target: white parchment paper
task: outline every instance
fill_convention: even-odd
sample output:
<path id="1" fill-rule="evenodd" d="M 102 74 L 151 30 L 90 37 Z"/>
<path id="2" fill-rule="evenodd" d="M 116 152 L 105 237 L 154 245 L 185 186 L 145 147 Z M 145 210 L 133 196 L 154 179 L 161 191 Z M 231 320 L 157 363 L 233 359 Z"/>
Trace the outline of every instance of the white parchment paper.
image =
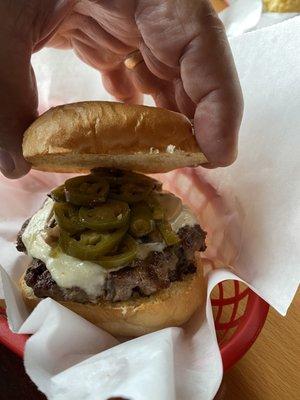
<path id="1" fill-rule="evenodd" d="M 240 77 L 245 99 L 245 113 L 240 136 L 240 152 L 238 161 L 229 168 L 210 171 L 199 169 L 194 172 L 181 171 L 175 178 L 175 171 L 165 176 L 166 187 L 171 187 L 197 212 L 201 224 L 208 232 L 208 249 L 205 255 L 222 268 L 210 271 L 207 263 L 208 294 L 217 283 L 225 279 L 241 279 L 282 314 L 286 313 L 299 283 L 300 233 L 300 69 L 300 17 L 231 39 L 231 44 Z M 61 400 L 105 399 L 116 396 L 134 400 L 202 400 L 213 399 L 222 378 L 222 365 L 215 334 L 209 300 L 205 311 L 197 312 L 184 328 L 169 328 L 137 339 L 122 343 L 61 306 L 51 299 L 44 299 L 29 317 L 17 288 L 17 282 L 29 261 L 28 257 L 19 255 L 14 248 L 15 236 L 23 221 L 41 205 L 48 190 L 66 179 L 63 175 L 32 172 L 27 176 L 15 182 L 0 178 L 1 207 L 0 216 L 0 261 L 3 267 L 2 278 L 10 325 L 16 332 L 33 334 L 26 344 L 24 363 L 27 373 L 49 399 Z M 108 98 L 101 86 L 98 73 L 83 65 L 69 52 L 44 50 L 33 58 L 43 107 L 70 101 Z"/>
<path id="2" fill-rule="evenodd" d="M 244 33 L 272 25 L 294 17 L 298 14 L 296 13 L 285 13 L 263 12 L 263 0 L 225 0 L 230 5 L 218 14 L 225 27 L 227 35 L 230 37 L 238 36 Z"/>

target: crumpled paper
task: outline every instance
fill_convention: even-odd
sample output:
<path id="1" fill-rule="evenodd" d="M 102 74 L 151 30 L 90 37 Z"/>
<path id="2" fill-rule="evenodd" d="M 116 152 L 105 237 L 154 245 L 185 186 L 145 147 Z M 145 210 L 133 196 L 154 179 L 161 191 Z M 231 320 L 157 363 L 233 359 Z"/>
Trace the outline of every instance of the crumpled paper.
<path id="1" fill-rule="evenodd" d="M 167 187 L 173 187 L 198 214 L 200 222 L 208 232 L 208 249 L 205 255 L 219 267 L 211 270 L 209 262 L 205 264 L 208 281 L 206 310 L 197 312 L 184 328 L 170 328 L 122 343 L 50 299 L 44 299 L 29 317 L 18 290 L 17 282 L 29 261 L 28 256 L 20 256 L 14 249 L 15 236 L 22 222 L 40 206 L 48 190 L 66 178 L 61 175 L 33 172 L 18 181 L 10 181 L 2 177 L 0 181 L 1 204 L 0 219 L 0 261 L 4 268 L 2 278 L 10 325 L 16 332 L 33 334 L 26 344 L 24 363 L 27 373 L 48 398 L 58 400 L 105 399 L 118 396 L 134 400 L 184 400 L 212 400 L 222 380 L 222 365 L 214 329 L 209 294 L 217 283 L 226 279 L 241 279 L 282 314 L 286 313 L 299 284 L 300 194 L 300 138 L 299 134 L 300 118 L 300 58 L 299 17 L 246 34 L 230 40 L 244 92 L 245 112 L 240 137 L 240 151 L 238 161 L 230 168 L 215 170 L 200 169 L 180 172 L 175 182 L 173 172 L 164 177 Z M 98 74 L 82 64 L 69 52 L 44 50 L 33 58 L 42 100 L 46 106 L 68 101 L 107 98 L 100 84 Z"/>
<path id="2" fill-rule="evenodd" d="M 229 6 L 219 13 L 219 16 L 225 26 L 227 35 L 230 37 L 238 36 L 246 32 L 255 30 L 272 25 L 293 17 L 297 15 L 297 13 L 283 13 L 263 12 L 263 0 L 226 0 Z"/>

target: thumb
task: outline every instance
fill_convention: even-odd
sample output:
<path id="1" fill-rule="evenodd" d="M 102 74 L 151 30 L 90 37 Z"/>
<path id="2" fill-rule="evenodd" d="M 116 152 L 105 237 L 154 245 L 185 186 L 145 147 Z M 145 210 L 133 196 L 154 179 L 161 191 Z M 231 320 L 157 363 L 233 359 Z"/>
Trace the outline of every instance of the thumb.
<path id="1" fill-rule="evenodd" d="M 30 166 L 21 154 L 8 151 L 0 147 L 0 169 L 2 174 L 8 178 L 13 179 L 19 178 L 29 172 Z"/>
<path id="2" fill-rule="evenodd" d="M 23 134 L 26 129 L 37 116 L 37 93 L 34 73 L 30 63 L 31 51 L 31 46 L 4 35 L 0 35 L 0 169 L 3 175 L 9 178 L 18 178 L 24 175 L 30 170 L 30 166 L 23 157 L 22 152 L 22 142 Z"/>
<path id="3" fill-rule="evenodd" d="M 22 156 L 22 140 L 24 132 L 37 116 L 37 107 L 38 103 L 36 83 L 34 73 L 30 63 L 31 54 L 33 50 L 39 50 L 55 32 L 60 23 L 71 10 L 77 0 L 50 0 L 40 1 L 0 0 L 0 7 L 0 170 L 7 178 L 18 178 L 24 175 L 30 170 L 30 166 Z"/>

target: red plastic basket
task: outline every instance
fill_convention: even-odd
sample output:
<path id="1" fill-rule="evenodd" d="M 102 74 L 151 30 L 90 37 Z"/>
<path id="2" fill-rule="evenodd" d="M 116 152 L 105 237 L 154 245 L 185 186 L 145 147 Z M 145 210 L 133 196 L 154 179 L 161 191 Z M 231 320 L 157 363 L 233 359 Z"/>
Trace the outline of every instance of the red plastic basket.
<path id="1" fill-rule="evenodd" d="M 236 363 L 249 349 L 255 341 L 264 325 L 269 309 L 269 305 L 244 284 L 235 280 L 220 282 L 212 293 L 211 300 L 213 311 L 216 331 L 222 358 L 224 371 L 226 371 Z"/>
<path id="2" fill-rule="evenodd" d="M 269 305 L 252 291 L 244 285 L 237 281 L 226 281 L 219 284 L 214 290 L 211 297 L 217 335 L 222 357 L 224 372 L 232 366 L 244 355 L 254 342 L 259 334 L 263 326 L 268 313 Z M 0 308 L 0 342 L 10 349 L 19 356 L 23 358 L 25 344 L 28 336 L 15 334 L 10 331 L 5 314 L 5 310 Z"/>

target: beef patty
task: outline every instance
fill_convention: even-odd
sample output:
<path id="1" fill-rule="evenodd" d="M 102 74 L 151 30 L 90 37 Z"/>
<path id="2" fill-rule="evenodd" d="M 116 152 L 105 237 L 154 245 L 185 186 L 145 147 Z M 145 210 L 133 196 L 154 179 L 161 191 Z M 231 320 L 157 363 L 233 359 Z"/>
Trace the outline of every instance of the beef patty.
<path id="1" fill-rule="evenodd" d="M 18 251 L 26 253 L 26 248 L 22 240 L 22 236 L 24 232 L 30 221 L 30 218 L 28 218 L 23 224 L 19 232 L 18 233 L 16 243 L 16 248 Z"/>
<path id="2" fill-rule="evenodd" d="M 77 287 L 67 288 L 63 288 L 59 287 L 52 277 L 45 264 L 40 260 L 35 258 L 25 274 L 25 281 L 28 286 L 32 288 L 35 295 L 40 298 L 49 297 L 59 301 L 73 301 L 83 303 L 91 301 L 104 300 L 115 302 L 128 300 L 129 298 L 137 296 L 147 296 L 156 292 L 161 289 L 169 287 L 172 281 L 182 280 L 185 275 L 196 271 L 194 255 L 194 251 L 203 251 L 206 249 L 205 240 L 206 234 L 198 224 L 194 226 L 184 226 L 177 232 L 181 240 L 180 245 L 172 246 L 166 248 L 160 252 L 151 252 L 145 260 L 138 259 L 134 261 L 127 267 L 108 273 L 102 292 L 97 299 L 90 299 L 87 293 L 82 289 Z M 22 232 L 23 227 L 17 241 L 17 247 L 20 251 L 24 251 L 24 247 L 20 246 Z"/>

